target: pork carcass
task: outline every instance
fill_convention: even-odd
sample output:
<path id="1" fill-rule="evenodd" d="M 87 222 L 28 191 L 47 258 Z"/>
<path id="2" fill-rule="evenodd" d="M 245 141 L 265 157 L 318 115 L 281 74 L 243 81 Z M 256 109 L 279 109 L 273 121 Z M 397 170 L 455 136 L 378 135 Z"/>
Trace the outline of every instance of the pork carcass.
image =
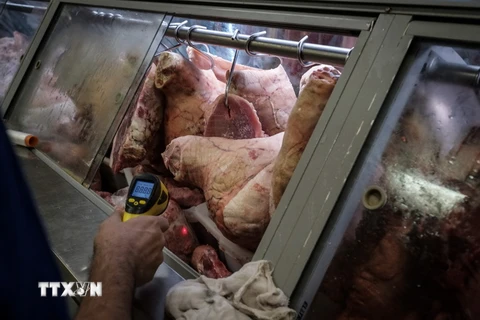
<path id="1" fill-rule="evenodd" d="M 267 208 L 258 205 L 258 192 L 266 194 L 264 188 L 268 189 L 268 170 L 260 177 L 256 177 L 260 172 L 273 162 L 280 149 L 284 133 L 280 133 L 271 137 L 251 139 L 235 140 L 213 137 L 185 136 L 173 140 L 162 155 L 166 166 L 173 174 L 176 181 L 193 184 L 203 190 L 210 210 L 218 227 L 224 234 L 228 238 L 239 245 L 251 250 L 255 250 L 269 220 L 268 201 L 265 201 Z M 237 197 L 244 200 L 230 202 Z M 262 176 L 266 178 L 267 182 L 261 180 Z"/>
<path id="2" fill-rule="evenodd" d="M 218 255 L 214 248 L 208 245 L 201 245 L 196 248 L 193 253 L 192 258 L 192 264 L 195 269 L 201 274 L 206 276 L 206 277 L 215 279 L 228 277 L 232 274 L 219 259 Z"/>
<path id="3" fill-rule="evenodd" d="M 326 105 L 336 83 L 340 75 L 339 71 L 333 67 L 326 65 L 320 65 L 311 68 L 308 72 L 305 73 L 300 82 L 300 94 L 290 115 L 284 137 L 282 147 L 276 160 L 273 171 L 271 205 L 271 210 L 274 210 L 277 206 L 297 165 L 300 158 Z"/>
<path id="4" fill-rule="evenodd" d="M 168 144 L 175 138 L 188 135 L 203 135 L 205 127 L 205 113 L 207 109 L 212 107 L 215 100 L 220 94 L 224 93 L 225 88 L 225 84 L 217 80 L 211 70 L 200 70 L 191 62 L 178 54 L 169 52 L 164 52 L 158 57 L 157 70 L 155 82 L 156 87 L 162 90 L 165 95 L 167 104 L 165 110 L 165 143 Z"/>
<path id="5" fill-rule="evenodd" d="M 165 246 L 177 256 L 187 263 L 190 263 L 190 257 L 194 250 L 199 244 L 194 233 L 186 220 L 185 216 L 179 205 L 174 200 L 170 199 L 167 210 L 161 215 L 169 221 L 169 229 L 164 233 L 165 237 Z"/>
<path id="6" fill-rule="evenodd" d="M 232 63 L 222 58 L 209 53 L 204 52 L 200 53 L 198 49 L 195 49 L 189 46 L 187 49 L 187 53 L 190 60 L 194 64 L 200 69 L 205 70 L 212 70 L 216 77 L 219 81 L 226 82 L 226 72 L 230 70 Z M 240 64 L 235 64 L 235 70 L 255 70 L 256 68 L 251 67 Z"/>
<path id="7" fill-rule="evenodd" d="M 153 144 L 155 136 L 159 134 L 163 121 L 163 98 L 155 86 L 156 66 L 153 62 L 138 93 L 136 98 L 124 118 L 114 139 L 110 165 L 115 173 L 127 167 L 133 167 L 139 164 L 145 159 L 148 151 L 155 152 Z"/>
<path id="8" fill-rule="evenodd" d="M 20 65 L 22 56 L 23 56 L 28 46 L 28 41 L 26 37 L 22 34 L 17 31 L 13 32 L 13 37 L 5 37 L 0 39 L 0 103 L 2 102 L 5 95 Z"/>
<path id="9" fill-rule="evenodd" d="M 268 135 L 273 135 L 285 130 L 290 113 L 296 101 L 296 96 L 292 85 L 283 67 L 280 64 L 277 68 L 266 70 L 257 69 L 251 70 L 237 70 L 233 72 L 230 92 L 239 95 L 252 103 L 256 110 L 264 131 Z M 226 75 L 229 76 L 229 70 Z"/>
<path id="10" fill-rule="evenodd" d="M 233 94 L 228 94 L 228 107 L 225 103 L 225 95 L 221 94 L 215 101 L 212 108 L 206 114 L 205 118 L 207 118 L 204 136 L 209 137 L 222 137 L 232 139 L 247 139 L 263 137 L 264 135 L 260 121 L 252 104 L 241 97 Z"/>

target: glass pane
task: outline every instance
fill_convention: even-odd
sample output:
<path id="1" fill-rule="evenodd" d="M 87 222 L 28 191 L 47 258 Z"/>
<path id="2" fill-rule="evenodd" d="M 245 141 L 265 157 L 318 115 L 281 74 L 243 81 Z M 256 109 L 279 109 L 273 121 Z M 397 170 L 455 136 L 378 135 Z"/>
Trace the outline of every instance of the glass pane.
<path id="1" fill-rule="evenodd" d="M 227 76 L 235 52 L 232 48 L 196 43 L 196 49 L 187 46 L 188 42 L 179 45 L 173 35 L 167 32 L 147 73 L 134 101 L 119 128 L 108 156 L 109 170 L 102 168 L 92 189 L 114 206 L 125 206 L 125 183 L 112 186 L 113 175 L 125 175 L 127 181 L 136 173 L 147 172 L 158 175 L 168 188 L 171 201 L 165 215 L 180 228 L 166 232 L 166 247 L 201 273 L 213 277 L 221 277 L 237 270 L 251 259 L 292 174 L 332 92 L 343 66 L 324 66 L 302 67 L 297 60 L 262 55 L 250 56 L 241 50 L 234 70 L 226 107 L 225 96 Z M 237 28 L 241 34 L 250 34 L 265 30 L 267 37 L 298 41 L 305 35 L 309 35 L 308 42 L 350 48 L 355 45 L 356 37 L 305 31 L 192 19 L 188 19 L 186 26 L 201 25 L 212 31 L 234 32 Z M 226 265 L 218 269 L 202 265 L 203 262 L 222 266 L 218 259 Z M 173 22 L 182 22 L 186 18 L 174 17 Z"/>
<path id="2" fill-rule="evenodd" d="M 21 90 L 17 93 L 13 111 L 9 119 L 10 125 L 20 131 L 30 132 L 39 136 L 41 143 L 38 148 L 56 161 L 78 180 L 83 180 L 111 125 L 131 85 L 163 19 L 163 15 L 143 12 L 65 5 L 43 47 L 37 56 L 34 68 L 30 71 Z"/>
<path id="3" fill-rule="evenodd" d="M 377 120 L 379 126 L 371 138 L 368 153 L 334 227 L 328 245 L 336 249 L 337 235 L 343 238 L 327 271 L 307 319 L 317 319 L 320 314 L 325 319 L 480 319 L 480 105 L 478 90 L 478 77 L 480 66 L 467 65 L 479 61 L 480 49 L 422 42 L 414 45 L 400 85 L 391 104 Z M 332 313 L 325 318 L 325 310 Z"/>
<path id="4" fill-rule="evenodd" d="M 49 2 L 35 1 L 3 1 L 0 5 L 0 93 L 0 106 L 14 77 L 20 65 L 21 60 L 29 45 L 36 31 L 39 26 Z"/>

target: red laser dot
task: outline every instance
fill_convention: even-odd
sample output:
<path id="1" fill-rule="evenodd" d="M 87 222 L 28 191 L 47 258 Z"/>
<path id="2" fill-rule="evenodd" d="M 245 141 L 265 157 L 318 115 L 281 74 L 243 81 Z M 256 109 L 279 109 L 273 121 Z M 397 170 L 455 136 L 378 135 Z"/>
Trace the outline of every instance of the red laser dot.
<path id="1" fill-rule="evenodd" d="M 184 227 L 186 226 L 182 227 L 181 232 L 183 236 L 186 236 L 188 233 L 188 231 L 186 227 Z"/>

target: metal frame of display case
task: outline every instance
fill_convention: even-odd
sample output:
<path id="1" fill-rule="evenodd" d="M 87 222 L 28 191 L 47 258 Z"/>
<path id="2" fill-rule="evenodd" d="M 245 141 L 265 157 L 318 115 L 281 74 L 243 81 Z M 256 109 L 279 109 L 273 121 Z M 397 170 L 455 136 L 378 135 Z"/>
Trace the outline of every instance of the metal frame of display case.
<path id="1" fill-rule="evenodd" d="M 339 199 L 351 188 L 357 173 L 353 168 L 362 164 L 361 153 L 381 108 L 389 102 L 391 89 L 400 84 L 395 82 L 413 39 L 419 37 L 479 43 L 480 26 L 456 23 L 428 22 L 417 20 L 411 15 L 385 13 L 378 15 L 378 7 L 363 6 L 364 16 L 348 15 L 335 15 L 321 10 L 331 1 L 319 2 L 303 2 L 295 5 L 295 11 L 286 11 L 289 6 L 294 6 L 277 0 L 280 9 L 274 10 L 271 2 L 263 4 L 262 9 L 239 7 L 238 2 L 224 1 L 195 1 L 200 4 L 182 4 L 180 0 L 174 3 L 152 2 L 115 1 L 109 0 L 63 1 L 53 0 L 40 27 L 8 92 L 2 110 L 6 111 L 11 104 L 41 45 L 54 18 L 62 4 L 68 4 L 138 10 L 190 17 L 263 25 L 268 24 L 285 27 L 303 27 L 314 30 L 324 30 L 359 34 L 357 43 L 352 53 L 305 150 L 256 253 L 253 259 L 269 259 L 275 266 L 274 277 L 277 284 L 288 295 L 292 295 L 293 306 L 300 312 L 313 292 L 294 289 L 318 286 L 333 254 L 327 239 L 332 230 L 325 228 L 328 222 L 337 217 L 340 210 Z M 44 155 L 42 159 L 64 177 L 87 198 L 97 202 L 102 201 L 65 173 Z M 459 4 L 446 18 L 453 14 L 467 18 L 475 13 L 462 11 L 468 4 Z M 394 1 L 373 1 L 377 4 L 400 4 Z M 193 277 L 196 273 L 182 272 L 183 277 Z M 301 12 L 314 7 L 319 13 Z M 442 6 L 453 6 L 452 1 L 443 1 Z M 349 1 L 348 5 L 357 4 L 359 9 L 361 1 Z M 238 6 L 228 8 L 223 6 L 227 2 Z M 470 9 L 480 8 L 480 4 L 471 4 Z M 401 4 L 414 4 L 409 0 L 404 0 Z M 422 1 L 426 5 L 432 5 L 434 1 Z M 243 1 L 242 6 L 251 2 Z M 152 59 L 153 51 L 148 56 Z"/>
<path id="2" fill-rule="evenodd" d="M 315 223 L 320 229 L 311 228 L 312 232 L 320 230 L 321 236 L 312 249 L 310 259 L 305 268 L 305 260 L 303 249 L 291 252 L 302 243 L 304 232 L 290 241 L 282 252 L 277 267 L 277 272 L 284 272 L 276 275 L 275 279 L 286 281 L 281 287 L 292 296 L 292 305 L 299 313 L 298 320 L 304 316 L 319 287 L 351 218 L 343 218 L 341 214 L 344 210 L 344 201 L 349 194 L 359 186 L 355 184 L 363 179 L 360 175 L 360 170 L 366 163 L 370 149 L 368 137 L 376 137 L 385 119 L 373 126 L 377 119 L 391 110 L 400 109 L 410 97 L 408 94 L 396 95 L 399 89 L 409 85 L 409 78 L 404 77 L 410 66 L 418 62 L 415 57 L 407 55 L 412 42 L 417 39 L 436 40 L 460 43 L 480 44 L 480 26 L 475 25 L 417 21 L 410 21 L 405 16 L 395 28 L 388 31 L 388 43 L 383 44 L 384 48 L 379 51 L 374 63 L 379 68 L 369 73 L 346 119 L 338 137 L 340 144 L 332 152 L 325 164 L 326 170 L 322 170 L 312 190 L 306 181 L 301 183 L 299 193 L 311 193 L 310 197 L 306 202 L 310 207 L 322 208 Z M 298 262 L 292 270 L 283 267 L 283 260 L 297 258 Z M 288 213 L 282 221 L 283 227 L 292 229 L 292 225 L 286 221 Z M 299 219 L 310 213 L 307 207 L 301 211 Z M 394 125 L 398 119 L 399 114 L 397 113 L 388 122 Z M 310 171 L 307 166 L 305 173 L 307 178 Z M 323 181 L 332 185 L 328 188 Z M 269 258 L 271 250 L 264 257 Z M 334 126 L 331 131 L 336 132 Z M 298 271 L 301 264 L 302 270 Z"/>
<path id="3" fill-rule="evenodd" d="M 240 9 L 227 9 L 219 7 L 209 7 L 193 5 L 181 5 L 169 3 L 157 3 L 122 1 L 95 1 L 91 0 L 83 1 L 79 0 L 63 1 L 53 0 L 50 5 L 31 45 L 25 56 L 22 64 L 14 79 L 5 99 L 2 109 L 7 116 L 10 106 L 14 104 L 14 97 L 22 86 L 27 72 L 33 67 L 36 56 L 47 38 L 49 30 L 55 22 L 55 17 L 60 11 L 62 4 L 76 4 L 84 6 L 91 6 L 123 9 L 142 10 L 170 15 L 191 16 L 198 18 L 245 22 L 262 25 L 268 24 L 279 25 L 286 27 L 307 27 L 347 33 L 361 34 L 353 51 L 344 71 L 344 78 L 347 78 L 352 69 L 350 65 L 357 59 L 365 44 L 371 29 L 374 23 L 374 19 L 369 17 L 358 17 L 322 14 L 281 12 L 274 12 L 266 10 Z M 110 214 L 111 210 L 103 200 L 88 190 L 80 183 L 70 176 L 49 158 L 39 151 L 33 151 L 38 157 L 78 190 L 105 213 Z M 132 98 L 135 90 L 139 83 L 148 63 L 152 58 L 155 50 L 161 39 L 155 39 L 133 84 L 121 108 L 118 115 L 114 121 L 118 125 Z M 166 261 L 170 265 L 185 278 L 192 278 L 198 275 L 166 250 Z M 115 130 L 111 129 L 100 150 L 105 150 L 112 138 Z M 93 164 L 89 176 L 96 171 Z M 281 216 L 283 212 L 277 212 L 277 216 Z M 98 158 L 104 157 L 99 152 Z M 326 112 L 334 111 L 327 108 Z M 113 129 L 117 125 L 112 125 Z"/>

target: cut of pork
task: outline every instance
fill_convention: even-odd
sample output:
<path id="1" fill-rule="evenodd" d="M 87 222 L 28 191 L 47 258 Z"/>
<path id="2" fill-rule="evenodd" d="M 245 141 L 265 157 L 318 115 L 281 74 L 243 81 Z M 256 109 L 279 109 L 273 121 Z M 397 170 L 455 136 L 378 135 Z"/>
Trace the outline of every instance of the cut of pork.
<path id="1" fill-rule="evenodd" d="M 205 112 L 212 107 L 215 100 L 220 94 L 224 93 L 225 88 L 225 84 L 217 80 L 211 70 L 200 70 L 192 63 L 178 54 L 169 52 L 163 52 L 158 58 L 156 79 L 155 84 L 165 95 L 167 103 L 165 111 L 165 143 L 168 144 L 175 138 L 187 135 L 203 135 L 205 127 Z"/>
<path id="2" fill-rule="evenodd" d="M 165 246 L 177 256 L 187 263 L 190 263 L 190 257 L 194 250 L 199 244 L 197 239 L 186 219 L 184 214 L 180 207 L 174 200 L 170 199 L 167 210 L 161 215 L 169 221 L 169 229 L 164 233 L 165 239 Z"/>
<path id="3" fill-rule="evenodd" d="M 232 274 L 219 259 L 217 253 L 214 248 L 208 245 L 203 245 L 197 247 L 194 251 L 192 257 L 192 265 L 200 274 L 204 275 L 209 278 L 213 278 L 215 279 L 228 277 Z"/>
<path id="4" fill-rule="evenodd" d="M 156 65 L 152 63 L 138 95 L 138 99 L 134 99 L 134 105 L 130 106 L 129 110 L 122 122 L 114 140 L 112 154 L 110 159 L 112 169 L 116 173 L 125 168 L 129 167 L 133 167 L 141 163 L 145 158 L 148 152 L 153 147 L 154 137 L 159 134 L 163 121 L 163 99 L 161 95 L 155 87 Z"/>
<path id="5" fill-rule="evenodd" d="M 263 137 L 264 135 L 260 121 L 252 104 L 241 97 L 233 94 L 228 94 L 228 108 L 225 104 L 225 95 L 223 94 L 217 98 L 213 104 L 213 106 L 205 116 L 207 120 L 204 136 L 209 137 L 222 137 L 230 139 L 247 139 Z"/>
<path id="6" fill-rule="evenodd" d="M 250 180 L 254 179 L 259 172 L 272 163 L 281 147 L 281 142 L 283 138 L 283 132 L 271 137 L 239 140 L 211 137 L 187 136 L 175 139 L 167 146 L 166 150 L 162 155 L 168 169 L 173 173 L 175 180 L 197 186 L 203 190 L 210 210 L 217 225 L 227 238 L 231 239 L 239 245 L 251 249 L 257 246 L 252 243 L 251 230 L 264 230 L 265 218 L 269 216 L 268 208 L 261 212 L 256 210 L 245 215 L 245 208 L 255 208 L 259 197 L 256 193 L 257 183 L 249 184 Z M 237 205 L 234 201 L 228 208 L 229 217 L 232 217 L 232 231 L 224 223 L 224 209 L 236 195 L 245 199 L 241 205 Z M 239 193 L 246 186 L 253 193 L 249 196 Z M 243 215 L 247 218 L 243 226 L 241 219 L 237 218 Z M 262 194 L 264 190 L 260 187 Z M 261 182 L 259 186 L 265 184 Z"/>
<path id="7" fill-rule="evenodd" d="M 189 58 L 192 63 L 196 65 L 199 69 L 206 70 L 212 70 L 218 80 L 226 83 L 226 72 L 230 70 L 232 63 L 220 57 L 205 52 L 201 53 L 197 50 L 191 47 L 187 47 L 187 53 Z M 251 67 L 240 64 L 235 64 L 235 70 L 256 70 L 256 68 Z M 206 56 L 210 56 L 212 59 L 212 61 L 206 57 Z M 213 60 L 213 66 L 211 65 Z"/>
<path id="8" fill-rule="evenodd" d="M 256 110 L 264 131 L 267 135 L 273 135 L 285 130 L 290 113 L 296 101 L 296 96 L 292 85 L 283 67 L 280 64 L 277 68 L 266 70 L 257 69 L 247 70 L 236 70 L 233 74 L 230 92 L 239 95 L 252 103 Z"/>
<path id="9" fill-rule="evenodd" d="M 290 115 L 284 137 L 281 150 L 275 162 L 273 173 L 272 185 L 271 210 L 274 210 L 277 206 L 297 165 L 300 158 L 326 105 L 340 74 L 338 70 L 333 67 L 325 65 L 319 65 L 312 68 L 304 74 L 300 82 L 300 93 L 297 101 Z"/>

